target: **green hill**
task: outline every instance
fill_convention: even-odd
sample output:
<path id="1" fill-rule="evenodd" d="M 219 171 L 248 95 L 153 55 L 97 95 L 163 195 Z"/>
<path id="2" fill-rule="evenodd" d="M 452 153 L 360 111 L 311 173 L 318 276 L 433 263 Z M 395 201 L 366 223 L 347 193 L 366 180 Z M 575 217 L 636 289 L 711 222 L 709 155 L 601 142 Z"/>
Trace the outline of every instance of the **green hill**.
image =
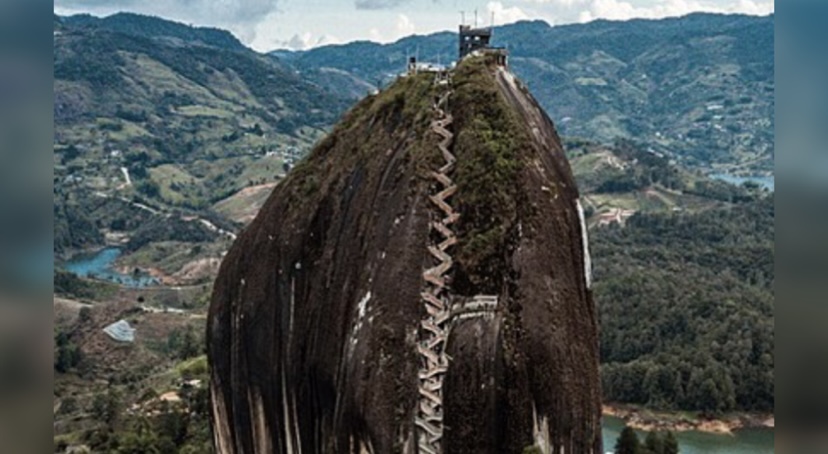
<path id="1" fill-rule="evenodd" d="M 509 48 L 511 67 L 531 89 L 565 136 L 576 136 L 609 142 L 619 137 L 639 140 L 691 166 L 703 168 L 718 167 L 729 171 L 756 172 L 772 170 L 774 148 L 774 17 L 755 17 L 739 15 L 693 14 L 685 17 L 659 20 L 604 21 L 551 27 L 543 21 L 523 22 L 495 28 L 494 44 Z M 446 63 L 456 58 L 455 34 L 445 32 L 426 36 L 412 36 L 387 45 L 365 42 L 323 47 L 296 53 L 278 52 L 279 57 L 304 70 L 330 68 L 345 72 L 370 84 L 390 79 L 403 70 L 407 56 L 418 52 L 421 60 Z"/>
<path id="2" fill-rule="evenodd" d="M 774 403 L 774 347 L 773 324 L 774 298 L 774 196 L 757 185 L 736 186 L 683 169 L 644 145 L 622 139 L 609 146 L 571 139 L 566 143 L 569 159 L 579 185 L 588 218 L 595 277 L 595 299 L 599 307 L 601 334 L 602 388 L 605 401 L 631 403 L 664 410 L 695 410 L 707 414 L 740 411 L 773 412 Z"/>
<path id="3" fill-rule="evenodd" d="M 54 45 L 56 252 L 98 245 L 112 222 L 129 225 L 129 209 L 119 221 L 94 208 L 101 197 L 143 203 L 166 215 L 172 209 L 202 214 L 212 205 L 246 187 L 276 181 L 320 137 L 350 102 L 300 77 L 293 70 L 241 46 L 227 31 L 189 27 L 160 19 L 122 13 L 102 20 L 90 16 L 56 17 Z M 70 225 L 88 232 L 82 235 L 71 233 Z"/>
<path id="4" fill-rule="evenodd" d="M 641 214 L 631 217 L 621 229 L 617 225 L 591 229 L 591 244 L 595 266 L 595 297 L 600 312 L 603 391 L 605 401 L 642 404 L 652 408 L 694 410 L 715 414 L 734 410 L 772 412 L 774 407 L 774 218 L 773 197 L 763 197 L 698 213 L 663 213 Z"/>
<path id="5" fill-rule="evenodd" d="M 208 46 L 237 51 L 250 51 L 239 40 L 228 31 L 209 27 L 195 27 L 155 17 L 123 12 L 100 18 L 86 14 L 82 14 L 60 18 L 68 27 L 106 30 L 118 33 L 155 39 L 163 39 L 184 44 Z"/>
<path id="6" fill-rule="evenodd" d="M 496 41 L 510 47 L 512 65 L 567 137 L 565 147 L 588 217 L 595 272 L 595 297 L 601 315 L 604 398 L 654 407 L 708 411 L 769 410 L 773 408 L 773 197 L 753 186 L 733 186 L 704 176 L 712 167 L 734 172 L 769 171 L 773 155 L 773 17 L 698 15 L 658 21 L 607 22 L 551 27 L 542 22 L 524 22 L 496 29 Z M 157 269 L 169 276 L 220 258 L 231 242 L 201 222 L 236 233 L 253 217 L 274 186 L 353 101 L 399 73 L 407 54 L 419 48 L 422 60 L 445 61 L 455 54 L 454 34 L 410 37 L 389 45 L 362 42 L 263 56 L 241 46 L 231 34 L 126 13 L 102 19 L 86 16 L 55 19 L 55 250 L 58 257 L 116 242 L 125 249 L 120 266 Z M 85 280 L 70 280 L 90 299 L 103 292 Z M 164 314 L 141 315 L 150 329 L 168 320 Z M 152 374 L 132 371 L 135 387 Z M 122 299 L 136 302 L 136 294 L 122 288 Z M 159 331 L 153 339 L 161 343 L 168 333 Z M 200 273 L 200 285 L 213 279 Z M 60 380 L 77 380 L 69 373 Z"/>
<path id="7" fill-rule="evenodd" d="M 614 220 L 613 213 L 624 219 L 636 213 L 695 212 L 753 200 L 765 191 L 757 185 L 737 186 L 709 178 L 698 171 L 691 170 L 676 163 L 667 156 L 653 150 L 651 146 L 626 139 L 619 139 L 608 145 L 571 138 L 566 141 L 567 154 L 582 193 L 587 214 L 592 224 L 603 224 Z"/>

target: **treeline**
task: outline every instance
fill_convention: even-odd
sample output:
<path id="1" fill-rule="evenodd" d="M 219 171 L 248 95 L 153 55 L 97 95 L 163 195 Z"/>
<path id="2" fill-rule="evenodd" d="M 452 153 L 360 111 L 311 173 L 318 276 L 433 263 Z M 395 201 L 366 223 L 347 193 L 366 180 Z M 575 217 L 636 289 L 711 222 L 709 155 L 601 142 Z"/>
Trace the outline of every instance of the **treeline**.
<path id="1" fill-rule="evenodd" d="M 637 434 L 630 426 L 625 426 L 622 430 L 616 442 L 614 452 L 616 454 L 679 454 L 679 444 L 672 432 L 668 431 L 666 433 L 654 432 L 656 431 L 648 432 L 643 443 L 639 439 Z"/>
<path id="2" fill-rule="evenodd" d="M 53 249 L 56 255 L 62 255 L 68 250 L 89 248 L 104 245 L 104 237 L 93 220 L 89 207 L 56 190 L 54 195 L 53 210 L 54 236 Z"/>
<path id="3" fill-rule="evenodd" d="M 739 410 L 772 411 L 774 404 L 774 295 L 774 219 L 773 196 L 768 196 L 759 200 L 694 214 L 650 214 L 633 216 L 623 228 L 616 225 L 594 229 L 591 233 L 596 282 L 594 290 L 601 317 L 601 346 L 604 400 L 640 404 L 655 408 L 696 410 L 711 413 Z"/>
<path id="4" fill-rule="evenodd" d="M 106 282 L 83 279 L 69 272 L 56 268 L 54 271 L 53 286 L 54 294 L 84 300 L 82 299 L 93 300 L 110 296 L 116 292 L 117 288 L 114 284 Z"/>
<path id="5" fill-rule="evenodd" d="M 126 251 L 133 252 L 148 244 L 163 241 L 177 241 L 194 243 L 211 242 L 218 238 L 218 233 L 209 229 L 198 220 L 184 220 L 179 216 L 164 217 L 156 216 L 149 219 L 135 230 L 125 246 Z"/>
<path id="6" fill-rule="evenodd" d="M 758 185 L 753 182 L 747 182 L 740 186 L 737 186 L 723 181 L 713 180 L 704 180 L 696 182 L 693 186 L 684 188 L 684 193 L 697 195 L 706 198 L 725 202 L 736 203 L 748 202 L 754 200 L 756 191 Z"/>

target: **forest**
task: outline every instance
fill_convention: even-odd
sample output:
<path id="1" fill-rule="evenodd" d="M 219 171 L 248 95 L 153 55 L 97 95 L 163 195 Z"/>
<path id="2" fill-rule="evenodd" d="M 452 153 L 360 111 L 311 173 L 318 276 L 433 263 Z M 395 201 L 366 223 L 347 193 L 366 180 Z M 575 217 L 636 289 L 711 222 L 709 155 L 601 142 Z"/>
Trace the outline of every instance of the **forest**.
<path id="1" fill-rule="evenodd" d="M 596 281 L 594 292 L 600 315 L 603 400 L 646 405 L 651 408 L 693 410 L 711 415 L 732 411 L 772 411 L 774 404 L 774 196 L 766 196 L 697 213 L 637 214 L 629 219 L 624 228 L 614 225 L 592 229 L 591 239 Z"/>

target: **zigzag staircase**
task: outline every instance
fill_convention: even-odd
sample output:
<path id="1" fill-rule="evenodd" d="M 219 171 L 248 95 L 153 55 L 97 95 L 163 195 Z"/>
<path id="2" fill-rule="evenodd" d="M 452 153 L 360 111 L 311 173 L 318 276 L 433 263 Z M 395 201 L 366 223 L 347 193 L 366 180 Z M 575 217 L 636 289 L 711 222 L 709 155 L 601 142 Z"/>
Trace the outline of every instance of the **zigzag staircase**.
<path id="1" fill-rule="evenodd" d="M 438 221 L 431 222 L 430 227 L 443 238 L 427 246 L 429 251 L 436 261 L 435 265 L 423 272 L 425 288 L 421 295 L 428 314 L 421 322 L 418 352 L 422 359 L 419 375 L 419 399 L 415 422 L 418 430 L 418 442 L 419 452 L 427 454 L 438 454 L 442 453 L 443 421 L 444 411 L 442 385 L 450 358 L 445 353 L 451 315 L 450 296 L 446 288 L 446 273 L 453 267 L 453 260 L 447 250 L 458 241 L 450 226 L 459 219 L 459 214 L 454 211 L 447 201 L 456 191 L 457 187 L 449 176 L 455 165 L 455 157 L 448 148 L 453 140 L 454 135 L 447 129 L 453 122 L 452 115 L 443 110 L 452 93 L 447 73 L 438 75 L 435 85 L 446 88 L 433 106 L 437 119 L 431 123 L 431 130 L 443 138 L 437 146 L 445 160 L 445 164 L 430 174 L 442 187 L 440 191 L 430 196 L 430 200 L 439 210 L 443 217 Z"/>

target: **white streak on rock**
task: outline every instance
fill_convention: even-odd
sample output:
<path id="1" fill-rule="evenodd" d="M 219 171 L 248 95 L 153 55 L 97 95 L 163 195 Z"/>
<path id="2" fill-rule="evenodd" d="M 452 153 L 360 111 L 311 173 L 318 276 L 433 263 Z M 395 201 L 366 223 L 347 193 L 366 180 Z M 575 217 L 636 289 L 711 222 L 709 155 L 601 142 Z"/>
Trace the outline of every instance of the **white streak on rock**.
<path id="1" fill-rule="evenodd" d="M 214 434 L 214 444 L 218 454 L 229 454 L 233 452 L 232 445 L 232 440 L 230 434 L 229 422 L 224 400 L 217 392 L 217 384 L 210 385 L 211 401 L 213 409 Z"/>
<path id="2" fill-rule="evenodd" d="M 272 452 L 271 437 L 265 416 L 263 401 L 260 393 L 252 394 L 248 391 L 248 399 L 250 406 L 253 433 L 257 451 L 264 452 Z"/>
<path id="3" fill-rule="evenodd" d="M 549 431 L 548 419 L 545 415 L 538 418 L 535 402 L 533 400 L 532 404 L 533 426 L 533 437 L 535 442 L 535 446 L 539 448 L 543 454 L 548 454 L 552 453 Z"/>
<path id="4" fill-rule="evenodd" d="M 357 319 L 353 326 L 352 332 L 350 337 L 349 354 L 349 358 L 353 353 L 354 348 L 358 342 L 358 334 L 362 327 L 365 316 L 367 312 L 367 306 L 372 295 L 370 291 L 359 301 L 357 308 Z"/>
<path id="5" fill-rule="evenodd" d="M 584 262 L 586 285 L 588 289 L 591 289 L 592 281 L 592 270 L 591 257 L 589 251 L 589 247 L 588 234 L 586 226 L 584 210 L 579 199 L 576 202 L 580 223 L 584 257 Z"/>
<path id="6" fill-rule="evenodd" d="M 361 322 L 364 317 L 366 313 L 367 308 L 367 304 L 371 297 L 371 293 L 370 290 L 360 302 L 359 301 L 358 307 L 359 313 L 358 318 L 359 316 L 358 321 Z"/>
<path id="7" fill-rule="evenodd" d="M 292 415 L 289 409 L 289 400 L 286 383 L 285 365 L 283 363 L 282 368 L 282 391 L 283 415 L 283 425 L 287 454 L 294 454 L 295 452 L 293 445 L 293 435 L 291 430 L 293 422 L 292 421 Z"/>

